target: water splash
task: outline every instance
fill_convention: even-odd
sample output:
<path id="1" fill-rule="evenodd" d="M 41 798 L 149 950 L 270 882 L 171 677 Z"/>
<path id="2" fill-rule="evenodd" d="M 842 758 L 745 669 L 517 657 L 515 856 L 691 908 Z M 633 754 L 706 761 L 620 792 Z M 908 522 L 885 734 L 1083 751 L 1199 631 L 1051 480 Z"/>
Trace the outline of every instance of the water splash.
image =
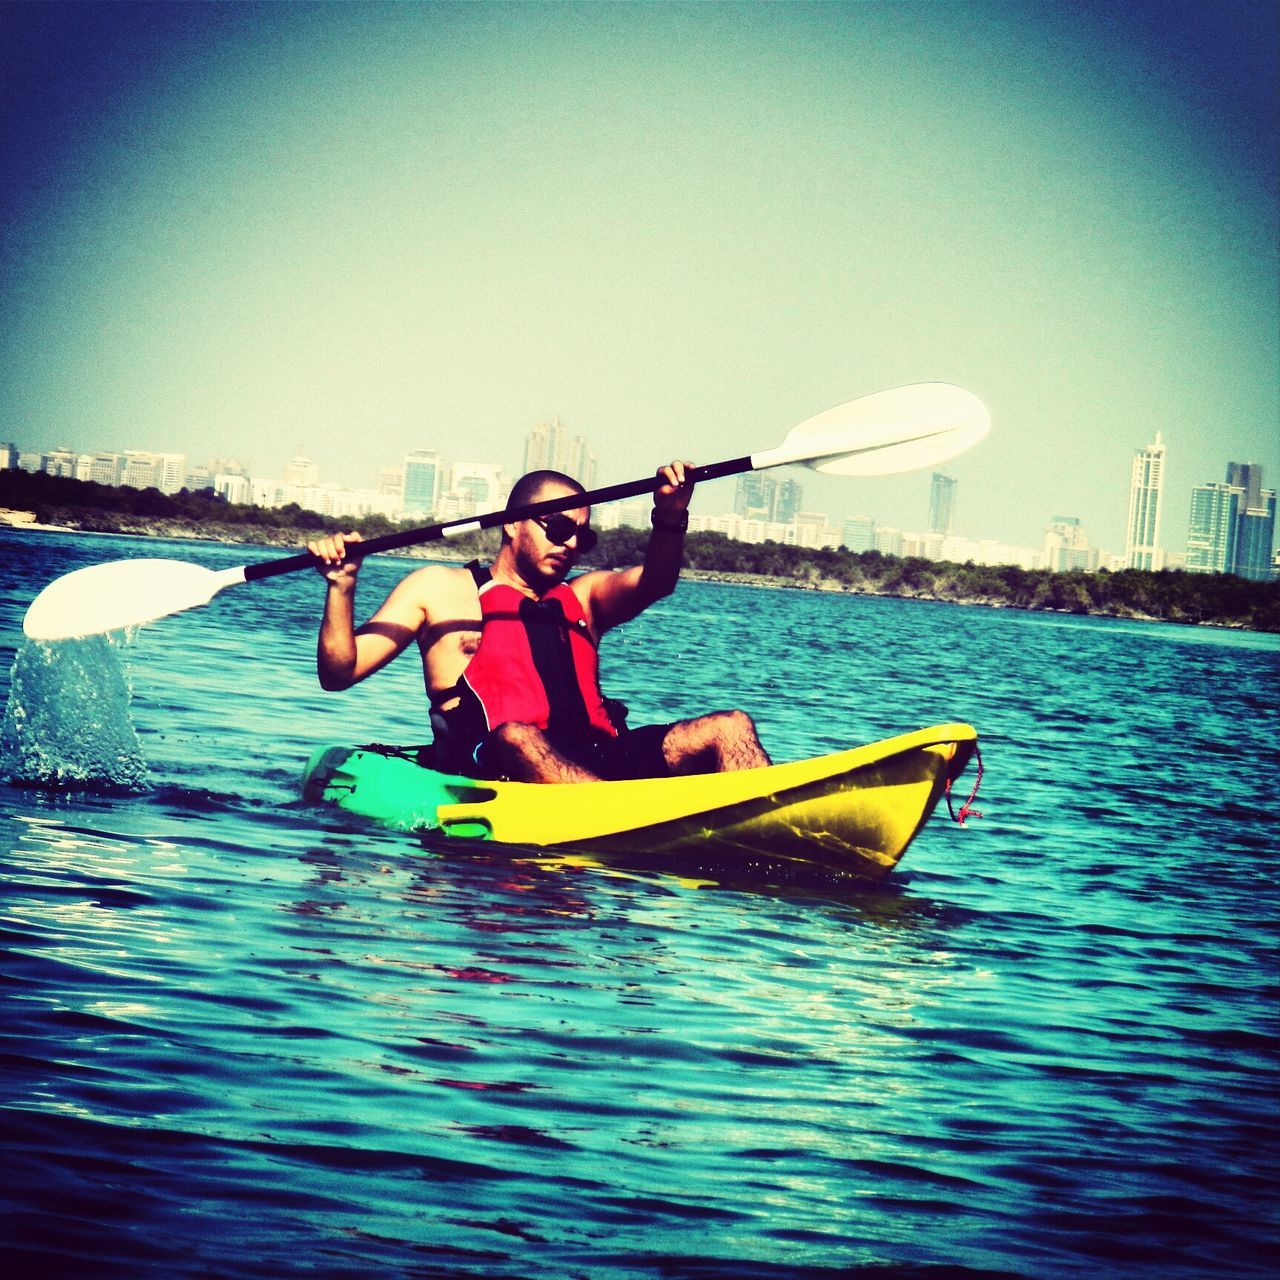
<path id="1" fill-rule="evenodd" d="M 106 635 L 51 643 L 25 642 L 16 654 L 0 738 L 0 771 L 13 783 L 47 789 L 135 792 L 147 789 L 148 771 L 129 711 L 131 695 L 117 641 Z"/>

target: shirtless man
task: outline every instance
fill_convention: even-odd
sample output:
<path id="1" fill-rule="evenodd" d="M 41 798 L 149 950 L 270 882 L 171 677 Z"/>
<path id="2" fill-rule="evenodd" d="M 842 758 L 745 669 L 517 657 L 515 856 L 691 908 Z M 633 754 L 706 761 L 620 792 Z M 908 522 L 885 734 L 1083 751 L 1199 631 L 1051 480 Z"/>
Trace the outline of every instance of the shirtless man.
<path id="1" fill-rule="evenodd" d="M 595 570 L 567 579 L 580 553 L 595 543 L 588 507 L 503 525 L 502 545 L 489 574 L 473 574 L 472 568 L 425 567 L 406 576 L 363 627 L 354 627 L 354 599 L 359 562 L 345 553 L 359 534 L 339 534 L 307 544 L 328 584 L 317 649 L 317 670 L 324 689 L 344 689 L 374 673 L 416 640 L 423 662 L 439 767 L 534 782 L 582 782 L 607 777 L 641 777 L 762 767 L 769 763 L 749 716 L 740 711 L 717 712 L 672 724 L 617 731 L 600 696 L 594 655 L 602 635 L 673 591 L 678 577 L 692 483 L 682 462 L 660 469 L 650 539 L 643 564 L 621 571 Z M 519 480 L 509 500 L 512 507 L 584 491 L 574 480 L 555 472 L 536 472 Z M 533 650 L 563 652 L 564 670 L 548 684 Z M 464 675 L 481 648 L 482 625 L 487 645 L 468 682 Z"/>

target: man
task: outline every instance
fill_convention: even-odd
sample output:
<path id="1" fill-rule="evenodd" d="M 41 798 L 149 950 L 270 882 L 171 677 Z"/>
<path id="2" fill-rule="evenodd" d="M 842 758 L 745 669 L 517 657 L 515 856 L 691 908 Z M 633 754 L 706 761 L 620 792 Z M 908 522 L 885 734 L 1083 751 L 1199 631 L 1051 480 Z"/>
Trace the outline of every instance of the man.
<path id="1" fill-rule="evenodd" d="M 770 764 L 749 716 L 740 711 L 718 712 L 665 725 L 619 730 L 599 690 L 596 652 L 601 636 L 673 591 L 678 577 L 693 481 L 685 464 L 675 462 L 659 471 L 649 542 L 643 564 L 620 571 L 598 570 L 567 578 L 578 557 L 596 543 L 588 507 L 503 525 L 501 549 L 489 571 L 431 566 L 407 575 L 363 627 L 354 627 L 354 598 L 359 562 L 345 553 L 358 534 L 339 534 L 307 544 L 328 584 L 317 649 L 317 670 L 324 689 L 345 689 L 379 669 L 417 640 L 430 702 L 438 768 L 532 782 L 572 782 L 746 769 Z M 568 476 L 546 471 L 523 476 L 511 493 L 510 507 L 586 492 Z"/>

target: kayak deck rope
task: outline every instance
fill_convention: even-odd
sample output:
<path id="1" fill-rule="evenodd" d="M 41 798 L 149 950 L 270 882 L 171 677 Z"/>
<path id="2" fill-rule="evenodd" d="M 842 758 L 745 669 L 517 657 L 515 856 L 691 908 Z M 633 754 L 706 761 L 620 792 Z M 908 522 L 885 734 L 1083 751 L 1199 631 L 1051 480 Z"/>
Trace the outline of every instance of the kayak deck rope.
<path id="1" fill-rule="evenodd" d="M 984 770 L 980 750 L 975 741 L 974 754 L 977 770 L 975 780 L 971 791 L 957 813 L 952 803 L 952 789 L 954 778 L 948 777 L 945 788 L 945 797 L 951 819 L 958 825 L 965 825 L 967 818 L 971 816 L 979 818 L 983 816 L 982 812 L 972 807 L 979 790 Z"/>

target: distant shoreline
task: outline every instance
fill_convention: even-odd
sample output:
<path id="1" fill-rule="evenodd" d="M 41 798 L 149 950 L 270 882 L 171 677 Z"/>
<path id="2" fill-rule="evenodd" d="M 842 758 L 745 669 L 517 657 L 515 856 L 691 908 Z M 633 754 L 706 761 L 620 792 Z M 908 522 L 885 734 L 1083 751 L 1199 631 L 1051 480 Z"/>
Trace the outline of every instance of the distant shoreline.
<path id="1" fill-rule="evenodd" d="M 1239 617 L 1194 617 L 1161 615 L 1120 601 L 1110 601 L 1106 608 L 1091 607 L 1078 591 L 1060 606 L 1045 598 L 1024 601 L 1003 597 L 991 591 L 966 592 L 944 573 L 940 581 L 921 574 L 918 583 L 885 585 L 871 579 L 852 583 L 811 568 L 806 577 L 687 565 L 681 575 L 689 580 L 753 588 L 808 591 L 1062 614 L 1103 617 L 1140 622 L 1162 622 L 1265 633 L 1280 633 L 1280 605 L 1272 603 L 1271 612 L 1257 621 Z M 195 541 L 297 552 L 317 530 L 194 522 L 168 518 L 153 518 L 108 511 L 62 510 L 49 513 L 54 519 L 40 520 L 34 511 L 0 507 L 0 526 L 21 533 L 61 533 Z M 492 541 L 493 534 L 471 535 L 462 545 L 437 543 L 388 553 L 394 559 L 463 563 L 487 552 L 480 540 Z M 1280 586 L 1271 583 L 1272 593 L 1280 597 Z M 624 530 L 640 539 L 644 532 Z M 631 556 L 613 563 L 632 563 Z M 744 552 L 752 551 L 750 544 L 741 544 Z"/>

